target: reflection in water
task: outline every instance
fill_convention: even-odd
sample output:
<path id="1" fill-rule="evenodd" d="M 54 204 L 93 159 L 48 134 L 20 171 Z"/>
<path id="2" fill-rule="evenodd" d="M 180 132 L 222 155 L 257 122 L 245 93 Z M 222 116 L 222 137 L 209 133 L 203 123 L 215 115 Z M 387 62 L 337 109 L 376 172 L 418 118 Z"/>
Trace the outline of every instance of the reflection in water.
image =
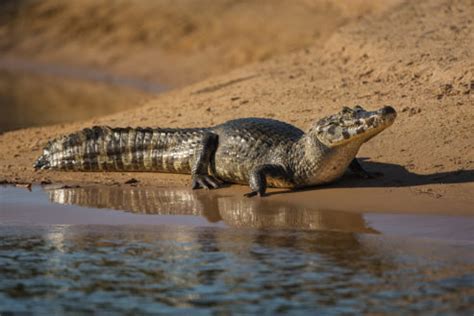
<path id="1" fill-rule="evenodd" d="M 222 221 L 231 227 L 271 229 L 335 230 L 340 231 L 366 233 L 376 233 L 376 231 L 367 226 L 361 214 L 339 211 L 302 208 L 288 203 L 276 202 L 269 199 L 250 199 L 237 196 L 220 196 L 214 192 L 203 192 L 180 188 L 170 188 L 150 189 L 127 187 L 85 187 L 81 188 L 48 190 L 50 201 L 63 204 L 72 204 L 81 206 L 122 210 L 134 213 L 162 215 L 188 215 L 203 216 L 210 222 Z"/>

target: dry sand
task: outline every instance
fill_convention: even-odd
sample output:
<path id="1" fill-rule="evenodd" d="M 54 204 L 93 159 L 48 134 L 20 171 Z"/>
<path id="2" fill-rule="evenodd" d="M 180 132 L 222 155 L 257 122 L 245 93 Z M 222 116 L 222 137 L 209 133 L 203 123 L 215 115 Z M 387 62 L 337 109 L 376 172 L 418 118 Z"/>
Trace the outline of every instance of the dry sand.
<path id="1" fill-rule="evenodd" d="M 94 124 L 105 124 L 113 126 L 150 126 L 173 127 L 207 126 L 238 117 L 255 116 L 270 117 L 290 122 L 301 128 L 307 128 L 313 120 L 339 110 L 342 105 L 360 104 L 368 108 L 376 108 L 386 104 L 393 105 L 400 113 L 393 126 L 363 146 L 359 154 L 367 170 L 384 172 L 383 179 L 361 180 L 348 177 L 333 185 L 303 192 L 271 195 L 269 199 L 304 199 L 309 203 L 317 203 L 318 196 L 331 196 L 334 203 L 355 210 L 362 200 L 371 202 L 373 211 L 381 204 L 380 210 L 415 212 L 426 212 L 474 214 L 474 57 L 474 29 L 473 25 L 474 5 L 472 1 L 433 0 L 424 2 L 408 1 L 379 14 L 365 17 L 347 24 L 331 35 L 322 47 L 320 42 L 297 52 L 272 58 L 265 62 L 252 64 L 161 95 L 138 109 L 67 125 L 27 129 L 0 135 L 0 179 L 9 182 L 37 182 L 48 180 L 55 182 L 120 184 L 133 177 L 139 180 L 139 185 L 189 185 L 189 177 L 164 174 L 34 172 L 31 165 L 48 139 Z M 234 186 L 235 190 L 242 191 L 244 187 Z M 237 37 L 234 44 L 240 43 Z"/>

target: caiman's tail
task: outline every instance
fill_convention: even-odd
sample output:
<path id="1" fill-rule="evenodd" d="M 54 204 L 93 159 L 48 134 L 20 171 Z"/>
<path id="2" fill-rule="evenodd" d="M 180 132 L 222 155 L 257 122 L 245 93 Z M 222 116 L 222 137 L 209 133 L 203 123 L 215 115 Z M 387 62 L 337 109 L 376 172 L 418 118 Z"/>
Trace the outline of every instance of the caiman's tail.
<path id="1" fill-rule="evenodd" d="M 33 166 L 36 170 L 44 169 L 67 170 L 100 170 L 98 163 L 106 158 L 111 152 L 107 150 L 106 141 L 113 141 L 112 137 L 114 133 L 112 128 L 95 126 L 91 128 L 87 128 L 75 133 L 57 138 L 48 142 L 44 149 L 42 154 L 35 162 Z M 118 146 L 120 145 L 121 131 L 117 130 L 118 136 Z"/>
<path id="2" fill-rule="evenodd" d="M 49 155 L 46 151 L 46 148 L 43 153 L 35 162 L 33 166 L 35 170 L 45 169 L 49 169 L 50 167 L 50 160 Z"/>
<path id="3" fill-rule="evenodd" d="M 42 154 L 33 165 L 36 170 L 42 169 L 88 171 L 156 171 L 188 173 L 190 169 L 190 157 L 194 152 L 194 148 L 207 129 L 194 129 L 124 128 L 112 128 L 105 126 L 95 126 L 50 141 L 44 149 Z"/>

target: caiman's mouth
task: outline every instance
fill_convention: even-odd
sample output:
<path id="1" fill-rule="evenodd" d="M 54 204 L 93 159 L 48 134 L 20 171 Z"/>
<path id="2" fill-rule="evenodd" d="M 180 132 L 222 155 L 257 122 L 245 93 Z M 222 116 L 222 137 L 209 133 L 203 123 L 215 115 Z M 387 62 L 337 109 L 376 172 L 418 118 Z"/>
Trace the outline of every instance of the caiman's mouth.
<path id="1" fill-rule="evenodd" d="M 325 144 L 331 147 L 340 145 L 356 141 L 361 143 L 365 142 L 382 131 L 386 128 L 393 124 L 397 114 L 394 108 L 390 106 L 386 106 L 376 111 L 367 111 L 358 105 L 353 108 L 345 107 L 338 113 L 322 119 L 311 129 L 316 132 L 318 139 Z"/>

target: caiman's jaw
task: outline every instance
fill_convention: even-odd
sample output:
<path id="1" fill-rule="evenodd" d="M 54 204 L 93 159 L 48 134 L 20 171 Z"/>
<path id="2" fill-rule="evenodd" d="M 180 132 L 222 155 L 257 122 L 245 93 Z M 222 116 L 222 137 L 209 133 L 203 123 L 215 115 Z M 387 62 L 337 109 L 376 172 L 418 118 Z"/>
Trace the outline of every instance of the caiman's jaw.
<path id="1" fill-rule="evenodd" d="M 344 107 L 341 112 L 327 117 L 320 120 L 311 128 L 311 132 L 316 134 L 316 136 L 321 142 L 330 147 L 338 146 L 349 143 L 356 142 L 362 144 L 388 127 L 392 125 L 397 115 L 395 109 L 390 106 L 386 106 L 376 111 L 367 111 L 358 105 L 352 109 L 348 107 Z"/>

